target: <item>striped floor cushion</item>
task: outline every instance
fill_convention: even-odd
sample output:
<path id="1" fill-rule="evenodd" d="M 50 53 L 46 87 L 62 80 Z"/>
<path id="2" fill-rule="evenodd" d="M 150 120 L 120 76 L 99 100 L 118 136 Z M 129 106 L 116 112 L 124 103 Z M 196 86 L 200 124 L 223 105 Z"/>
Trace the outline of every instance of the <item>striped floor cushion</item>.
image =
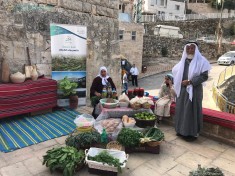
<path id="1" fill-rule="evenodd" d="M 235 114 L 233 114 L 225 112 L 218 111 L 206 108 L 203 108 L 203 121 L 218 125 L 235 130 Z M 171 115 L 174 115 L 175 113 L 175 104 L 172 104 L 170 109 Z"/>
<path id="2" fill-rule="evenodd" d="M 7 83 L 9 84 L 0 84 L 0 118 L 2 118 L 21 114 L 38 111 L 55 107 L 57 104 L 57 82 L 54 80 L 45 78 L 41 78 L 36 81 L 28 80 L 23 83 L 19 84 Z"/>

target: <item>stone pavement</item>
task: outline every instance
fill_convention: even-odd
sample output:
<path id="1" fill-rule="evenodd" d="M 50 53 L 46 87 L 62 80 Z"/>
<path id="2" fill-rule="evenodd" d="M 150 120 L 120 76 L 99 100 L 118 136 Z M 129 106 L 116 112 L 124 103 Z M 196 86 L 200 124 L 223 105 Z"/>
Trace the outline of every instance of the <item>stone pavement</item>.
<path id="1" fill-rule="evenodd" d="M 165 134 L 165 140 L 161 145 L 160 154 L 136 153 L 130 154 L 126 169 L 124 169 L 122 174 L 118 175 L 129 176 L 145 176 L 149 175 L 160 176 L 179 176 L 188 175 L 189 171 L 196 169 L 198 164 L 200 164 L 204 167 L 219 167 L 224 172 L 225 176 L 235 176 L 235 148 L 200 136 L 198 140 L 190 143 L 183 140 L 179 137 L 176 136 L 173 127 L 164 124 L 160 124 L 159 127 Z M 56 172 L 50 175 L 49 169 L 42 165 L 42 157 L 46 152 L 48 150 L 54 147 L 60 146 L 64 146 L 66 136 L 64 136 L 47 141 L 8 153 L 0 153 L 0 176 L 51 176 L 49 175 L 60 176 L 63 174 Z M 79 176 L 92 176 L 87 171 L 87 166 L 82 170 L 74 175 Z M 91 107 L 81 107 L 77 110 L 82 113 L 91 113 Z"/>

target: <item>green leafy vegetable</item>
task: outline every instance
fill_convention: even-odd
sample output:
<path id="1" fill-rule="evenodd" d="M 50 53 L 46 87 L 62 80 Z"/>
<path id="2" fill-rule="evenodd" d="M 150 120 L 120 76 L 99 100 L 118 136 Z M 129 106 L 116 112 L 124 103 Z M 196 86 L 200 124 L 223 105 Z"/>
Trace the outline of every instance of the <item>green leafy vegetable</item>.
<path id="1" fill-rule="evenodd" d="M 111 166 L 117 167 L 118 168 L 118 172 L 121 172 L 121 166 L 127 161 L 125 161 L 122 163 L 120 163 L 120 160 L 116 158 L 115 158 L 110 154 L 106 151 L 103 151 L 101 152 L 97 155 L 93 157 L 92 156 L 88 156 L 88 159 L 91 160 L 103 163 L 103 164 L 107 164 Z"/>
<path id="2" fill-rule="evenodd" d="M 68 136 L 65 142 L 67 146 L 71 146 L 76 148 L 78 149 L 83 148 L 81 149 L 90 148 L 92 144 L 99 144 L 101 141 L 101 136 L 97 131 L 93 131 L 91 132 L 85 132 L 74 135 L 73 133 Z"/>
<path id="3" fill-rule="evenodd" d="M 63 91 L 64 96 L 67 96 L 76 94 L 76 90 L 75 89 L 77 88 L 78 84 L 74 82 L 72 82 L 68 79 L 67 75 L 65 78 L 59 81 L 59 90 Z"/>
<path id="4" fill-rule="evenodd" d="M 189 174 L 189 176 L 224 176 L 224 175 L 221 170 L 217 167 L 218 168 L 204 168 L 199 165 L 198 164 L 198 169 L 195 171 L 191 171 Z"/>
<path id="5" fill-rule="evenodd" d="M 122 128 L 122 129 L 118 135 L 117 140 L 119 143 L 126 147 L 135 147 L 139 146 L 140 141 L 140 138 L 144 137 L 143 136 L 143 134 L 138 131 L 130 129 L 131 128 Z"/>
<path id="6" fill-rule="evenodd" d="M 85 155 L 84 151 L 80 150 L 78 151 L 76 148 L 72 147 L 61 147 L 59 148 L 54 148 L 46 152 L 47 154 L 43 156 L 43 165 L 46 165 L 46 167 L 49 167 L 51 172 L 55 171 L 57 169 L 63 170 L 63 176 L 73 176 L 73 175 L 78 167 L 83 165 L 85 159 Z"/>
<path id="7" fill-rule="evenodd" d="M 164 134 L 160 129 L 153 127 L 152 127 L 148 129 L 144 136 L 144 138 L 141 138 L 141 143 L 143 143 L 153 141 L 160 141 L 164 139 Z"/>

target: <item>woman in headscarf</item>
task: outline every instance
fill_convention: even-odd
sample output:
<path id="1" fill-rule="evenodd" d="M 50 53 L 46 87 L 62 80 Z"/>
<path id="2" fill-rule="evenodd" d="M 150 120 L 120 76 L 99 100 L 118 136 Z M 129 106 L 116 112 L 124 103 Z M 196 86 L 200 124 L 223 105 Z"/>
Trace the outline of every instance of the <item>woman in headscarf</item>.
<path id="1" fill-rule="evenodd" d="M 167 74 L 165 77 L 164 83 L 162 85 L 159 94 L 159 100 L 156 102 L 155 107 L 155 113 L 158 117 L 159 123 L 162 119 L 162 117 L 169 117 L 170 115 L 170 106 L 172 102 L 175 98 L 176 96 L 173 85 L 173 76 L 171 74 Z"/>
<path id="2" fill-rule="evenodd" d="M 100 68 L 99 73 L 95 79 L 93 81 L 90 90 L 90 96 L 91 100 L 93 100 L 92 104 L 94 108 L 92 114 L 96 119 L 97 115 L 96 113 L 95 115 L 95 108 L 98 103 L 99 103 L 99 99 L 101 98 L 101 93 L 102 95 L 103 88 L 109 84 L 111 85 L 112 90 L 115 89 L 116 91 L 116 87 L 111 78 L 111 77 L 108 76 L 107 69 L 107 68 L 103 66 L 101 67 Z"/>

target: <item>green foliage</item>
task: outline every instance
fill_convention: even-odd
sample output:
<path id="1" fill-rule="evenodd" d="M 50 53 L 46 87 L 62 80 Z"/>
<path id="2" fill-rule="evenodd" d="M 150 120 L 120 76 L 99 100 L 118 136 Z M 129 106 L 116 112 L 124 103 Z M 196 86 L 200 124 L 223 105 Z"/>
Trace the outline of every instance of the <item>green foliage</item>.
<path id="1" fill-rule="evenodd" d="M 224 175 L 221 170 L 217 167 L 218 168 L 203 168 L 199 165 L 197 170 L 195 171 L 191 171 L 189 174 L 189 176 L 224 176 Z"/>
<path id="2" fill-rule="evenodd" d="M 230 28 L 230 33 L 231 35 L 235 35 L 235 23 L 233 23 Z"/>
<path id="3" fill-rule="evenodd" d="M 234 0 L 225 0 L 224 3 L 224 7 L 222 8 L 226 9 L 231 10 L 235 9 L 235 4 Z M 222 7 L 222 3 L 218 3 L 217 0 L 212 0 L 211 3 L 212 8 L 214 8 L 218 10 L 220 10 Z"/>
<path id="4" fill-rule="evenodd" d="M 83 148 L 81 149 L 90 148 L 92 144 L 99 144 L 101 141 L 101 136 L 97 131 L 93 131 L 91 132 L 85 132 L 74 135 L 73 133 L 68 136 L 65 142 L 67 146 L 69 146 L 74 147 L 78 149 Z"/>
<path id="5" fill-rule="evenodd" d="M 167 47 L 163 46 L 165 47 L 162 47 L 161 52 L 162 56 L 165 57 L 168 55 L 168 51 Z"/>
<path id="6" fill-rule="evenodd" d="M 46 152 L 46 155 L 43 156 L 43 165 L 46 165 L 47 168 L 48 166 L 51 172 L 52 172 L 56 170 L 57 169 L 59 169 L 63 171 L 63 176 L 73 176 L 75 172 L 78 167 L 83 165 L 85 159 L 85 155 L 84 151 L 80 150 L 79 151 L 75 148 L 73 147 L 69 147 L 65 146 L 67 147 L 54 148 Z"/>
<path id="7" fill-rule="evenodd" d="M 77 88 L 78 84 L 70 81 L 67 76 L 65 78 L 59 81 L 59 90 L 63 91 L 64 96 L 67 96 L 76 94 L 76 91 L 73 89 Z"/>
<path id="8" fill-rule="evenodd" d="M 55 71 L 85 71 L 86 69 L 86 60 L 85 56 L 84 58 L 68 57 L 70 58 L 64 57 L 65 58 L 61 57 L 56 57 L 52 58 L 52 70 Z"/>
<path id="9" fill-rule="evenodd" d="M 140 132 L 136 130 L 134 130 L 127 128 L 122 128 L 122 129 L 118 135 L 117 140 L 119 143 L 126 147 L 135 147 L 139 146 L 140 142 L 140 138 L 143 138 L 143 134 Z"/>
<path id="10" fill-rule="evenodd" d="M 224 3 L 224 9 L 226 9 L 230 10 L 235 9 L 235 4 L 234 0 L 225 0 Z"/>
<path id="11" fill-rule="evenodd" d="M 100 162 L 104 164 L 104 163 L 109 165 L 112 166 L 117 167 L 119 172 L 121 172 L 121 166 L 127 161 L 125 161 L 122 163 L 120 163 L 120 160 L 116 158 L 115 158 L 110 154 L 106 151 L 103 151 L 101 152 L 97 155 L 93 157 L 92 156 L 88 156 L 88 159 L 94 161 Z"/>
<path id="12" fill-rule="evenodd" d="M 152 127 L 149 129 L 148 130 L 145 134 L 145 138 L 149 138 L 151 142 L 152 141 L 160 141 L 164 139 L 164 134 L 160 129 L 153 127 Z"/>

